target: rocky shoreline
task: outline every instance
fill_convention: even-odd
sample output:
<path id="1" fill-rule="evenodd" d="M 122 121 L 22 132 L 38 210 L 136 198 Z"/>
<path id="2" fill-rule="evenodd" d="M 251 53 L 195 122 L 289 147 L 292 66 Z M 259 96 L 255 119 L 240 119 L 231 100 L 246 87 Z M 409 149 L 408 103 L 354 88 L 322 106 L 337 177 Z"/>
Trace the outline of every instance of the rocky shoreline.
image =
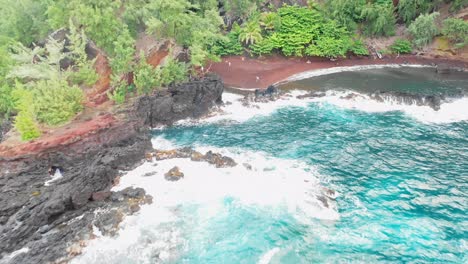
<path id="1" fill-rule="evenodd" d="M 58 141 L 44 143 L 39 141 L 13 147 L 0 147 L 0 241 L 0 263 L 63 263 L 79 252 L 77 245 L 91 236 L 92 225 L 113 217 L 105 216 L 97 217 L 91 212 L 100 207 L 131 213 L 138 210 L 138 204 L 151 202 L 151 197 L 145 197 L 144 191 L 130 189 L 120 194 L 110 192 L 111 187 L 117 183 L 119 172 L 133 168 L 141 163 L 147 153 L 152 151 L 149 129 L 154 126 L 163 124 L 168 125 L 185 118 L 197 118 L 205 114 L 213 107 L 221 103 L 224 86 L 221 79 L 216 76 L 208 76 L 204 78 L 173 86 L 166 91 L 159 91 L 151 95 L 142 97 L 116 117 L 111 114 L 103 115 L 108 123 L 71 140 Z M 58 170 L 60 177 L 51 182 L 52 178 Z"/>

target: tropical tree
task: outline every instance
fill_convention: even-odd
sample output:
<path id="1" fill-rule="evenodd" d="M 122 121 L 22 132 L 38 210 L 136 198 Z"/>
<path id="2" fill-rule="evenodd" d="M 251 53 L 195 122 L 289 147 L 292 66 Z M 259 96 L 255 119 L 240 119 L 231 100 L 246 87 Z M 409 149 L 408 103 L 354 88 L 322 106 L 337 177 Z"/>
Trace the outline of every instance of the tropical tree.
<path id="1" fill-rule="evenodd" d="M 395 34 L 395 29 L 396 19 L 393 10 L 393 5 L 391 1 L 386 1 L 382 3 L 368 3 L 362 11 L 362 17 L 364 21 L 365 26 L 364 33 L 370 36 L 390 36 Z"/>
<path id="2" fill-rule="evenodd" d="M 249 21 L 245 26 L 241 28 L 241 31 L 239 35 L 239 40 L 244 43 L 248 45 L 249 44 L 253 44 L 263 39 L 260 25 L 258 20 L 254 19 L 256 20 Z"/>
<path id="3" fill-rule="evenodd" d="M 421 48 L 429 44 L 436 35 L 439 34 L 439 30 L 436 24 L 436 19 L 441 15 L 437 12 L 430 14 L 423 14 L 418 17 L 408 28 L 408 32 L 413 36 L 413 42 L 416 47 Z"/>
<path id="4" fill-rule="evenodd" d="M 458 18 L 449 18 L 443 21 L 442 34 L 448 38 L 451 42 L 455 43 L 455 44 L 457 48 L 461 48 L 468 45 L 468 22 Z"/>

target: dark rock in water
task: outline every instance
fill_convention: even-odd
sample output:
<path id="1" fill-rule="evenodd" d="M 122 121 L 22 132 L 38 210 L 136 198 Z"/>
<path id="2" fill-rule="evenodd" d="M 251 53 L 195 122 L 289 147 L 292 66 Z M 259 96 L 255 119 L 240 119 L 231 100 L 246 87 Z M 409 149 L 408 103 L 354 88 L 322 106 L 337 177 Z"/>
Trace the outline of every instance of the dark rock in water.
<path id="1" fill-rule="evenodd" d="M 317 199 L 322 203 L 324 207 L 329 208 L 329 204 L 327 198 L 324 196 L 320 195 L 316 197 L 318 198 Z"/>
<path id="2" fill-rule="evenodd" d="M 157 172 L 150 172 L 146 173 L 142 176 L 145 177 L 149 177 L 153 176 L 157 174 Z"/>
<path id="3" fill-rule="evenodd" d="M 255 102 L 263 102 L 274 101 L 278 99 L 280 94 L 280 90 L 275 86 L 272 85 L 267 88 L 268 89 L 262 90 L 259 89 L 255 90 Z"/>
<path id="4" fill-rule="evenodd" d="M 141 97 L 136 103 L 136 111 L 139 117 L 143 119 L 145 124 L 154 127 L 159 124 L 164 124 L 169 125 L 181 119 L 188 118 L 197 118 L 207 113 L 209 109 L 218 104 L 222 103 L 222 95 L 224 88 L 222 81 L 217 75 L 211 75 L 202 79 L 172 86 L 166 91 L 158 91 L 151 95 Z"/>
<path id="5" fill-rule="evenodd" d="M 380 102 L 389 101 L 395 102 L 397 103 L 409 105 L 428 106 L 432 108 L 437 111 L 440 110 L 440 106 L 445 97 L 441 95 L 420 95 L 401 92 L 385 92 L 380 91 L 370 94 L 370 98 Z"/>
<path id="6" fill-rule="evenodd" d="M 250 107 L 252 102 L 268 103 L 266 102 L 274 101 L 280 98 L 280 91 L 277 87 L 273 86 L 270 86 L 266 89 L 256 89 L 254 93 L 247 93 L 241 101 L 243 106 Z"/>
<path id="7" fill-rule="evenodd" d="M 251 165 L 247 163 L 243 163 L 243 166 L 248 170 L 252 170 L 252 165 Z"/>
<path id="8" fill-rule="evenodd" d="M 190 158 L 191 158 L 192 161 L 203 161 L 204 157 L 204 155 L 199 152 L 195 151 L 193 151 Z"/>
<path id="9" fill-rule="evenodd" d="M 320 98 L 325 96 L 326 94 L 323 92 L 312 92 L 304 95 L 300 95 L 296 97 L 297 99 L 314 98 Z"/>
<path id="10" fill-rule="evenodd" d="M 189 158 L 193 161 L 199 161 L 197 162 L 205 161 L 216 166 L 218 168 L 233 167 L 238 165 L 232 158 L 216 153 L 209 151 L 204 155 L 196 151 L 186 147 L 187 148 L 168 150 L 157 150 L 152 154 L 157 160 L 161 160 L 179 158 Z"/>
<path id="11" fill-rule="evenodd" d="M 351 100 L 355 99 L 356 98 L 360 97 L 361 96 L 355 93 L 350 93 L 345 96 L 340 97 L 340 99 Z"/>
<path id="12" fill-rule="evenodd" d="M 337 193 L 333 190 L 324 187 L 323 190 L 323 194 L 327 197 L 333 200 L 335 200 L 337 196 Z"/>
<path id="13" fill-rule="evenodd" d="M 170 170 L 164 175 L 166 180 L 171 181 L 177 181 L 184 177 L 184 175 L 180 170 L 178 167 L 174 167 Z"/>
<path id="14" fill-rule="evenodd" d="M 204 158 L 208 163 L 213 164 L 218 168 L 233 167 L 237 165 L 237 164 L 233 159 L 229 157 L 223 156 L 221 154 L 213 153 L 212 151 L 209 151 L 205 154 Z"/>
<path id="15" fill-rule="evenodd" d="M 447 64 L 438 64 L 436 68 L 436 72 L 440 74 L 448 74 L 453 70 L 451 66 Z"/>
<path id="16" fill-rule="evenodd" d="M 153 155 L 156 159 L 157 160 L 161 160 L 179 158 L 190 158 L 192 155 L 192 149 L 188 148 L 181 148 L 183 149 L 165 150 L 157 150 Z"/>

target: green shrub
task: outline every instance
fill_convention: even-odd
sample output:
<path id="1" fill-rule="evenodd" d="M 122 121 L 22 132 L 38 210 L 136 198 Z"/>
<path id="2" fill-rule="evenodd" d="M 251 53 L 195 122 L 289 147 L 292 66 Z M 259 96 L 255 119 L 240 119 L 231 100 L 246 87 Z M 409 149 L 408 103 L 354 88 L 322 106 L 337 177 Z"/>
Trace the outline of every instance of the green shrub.
<path id="1" fill-rule="evenodd" d="M 457 11 L 463 8 L 468 6 L 468 0 L 454 0 L 452 5 L 450 9 L 450 11 Z"/>
<path id="2" fill-rule="evenodd" d="M 108 92 L 108 97 L 116 103 L 118 104 L 122 104 L 125 102 L 128 90 L 128 85 L 122 83 L 122 84 L 114 86 L 114 90 L 112 92 Z"/>
<path id="3" fill-rule="evenodd" d="M 305 50 L 305 55 L 315 56 L 328 57 L 332 58 L 337 57 L 344 57 L 350 45 L 349 40 L 345 39 L 337 39 L 329 37 L 320 37 L 311 45 Z"/>
<path id="4" fill-rule="evenodd" d="M 29 90 L 25 89 L 24 86 L 17 82 L 14 92 L 13 90 L 13 95 L 16 101 L 15 107 L 18 112 L 17 116 L 15 118 L 14 125 L 21 135 L 22 140 L 30 140 L 40 137 L 41 133 L 37 124 L 34 106 L 34 101 L 33 93 Z"/>
<path id="5" fill-rule="evenodd" d="M 253 19 L 255 20 L 250 21 L 244 26 L 241 29 L 239 36 L 239 41 L 243 42 L 248 45 L 249 44 L 253 44 L 263 39 L 262 34 L 262 32 L 259 21 L 257 19 Z"/>
<path id="6" fill-rule="evenodd" d="M 363 8 L 366 6 L 366 0 L 330 0 L 326 1 L 325 0 L 326 12 L 341 25 L 347 27 L 348 30 L 352 31 L 356 30 L 357 26 L 357 22 L 361 22 L 361 16 Z"/>
<path id="7" fill-rule="evenodd" d="M 436 2 L 438 1 L 424 0 L 399 0 L 398 7 L 398 12 L 399 16 L 406 24 L 410 24 L 411 21 L 421 14 L 424 13 L 430 12 L 433 8 L 434 7 L 434 3 L 432 2 Z"/>
<path id="8" fill-rule="evenodd" d="M 188 68 L 186 64 L 182 62 L 178 62 L 173 59 L 169 59 L 161 69 L 160 72 L 160 81 L 162 86 L 166 86 L 175 83 L 186 81 L 188 73 Z"/>
<path id="9" fill-rule="evenodd" d="M 436 19 L 441 15 L 437 12 L 430 14 L 422 14 L 409 26 L 408 30 L 410 34 L 411 34 L 413 38 L 413 42 L 416 47 L 421 48 L 429 44 L 432 40 L 439 32 L 438 28 L 436 24 Z"/>
<path id="10" fill-rule="evenodd" d="M 289 56 L 295 55 L 296 56 L 303 56 L 305 48 L 320 34 L 320 26 L 324 21 L 324 19 L 318 11 L 307 8 L 296 6 L 284 6 L 277 10 L 281 20 L 281 26 L 279 30 L 277 30 L 280 48 L 284 55 Z"/>
<path id="11" fill-rule="evenodd" d="M 86 51 L 86 46 L 88 42 L 88 38 L 85 34 L 84 30 L 78 31 L 74 25 L 70 20 L 69 30 L 70 28 L 70 33 L 68 37 L 70 41 L 69 50 L 70 48 L 70 57 L 73 59 L 74 63 L 72 71 L 70 74 L 69 78 L 72 83 L 79 85 L 83 84 L 87 86 L 91 86 L 96 83 L 99 77 L 95 70 L 93 66 L 96 60 L 96 59 L 89 61 Z"/>
<path id="12" fill-rule="evenodd" d="M 362 11 L 362 17 L 364 20 L 365 27 L 364 28 L 364 33 L 369 36 L 391 36 L 395 34 L 395 29 L 396 19 L 394 15 L 393 5 L 391 1 L 387 1 L 382 3 L 373 3 L 375 4 L 368 3 L 366 7 Z"/>
<path id="13" fill-rule="evenodd" d="M 389 47 L 392 52 L 398 54 L 407 54 L 412 52 L 412 45 L 410 41 L 403 39 L 396 39 L 393 44 Z"/>
<path id="14" fill-rule="evenodd" d="M 468 45 L 468 22 L 458 18 L 449 18 L 445 20 L 444 20 L 442 28 L 442 34 L 447 37 L 450 41 L 456 44 L 456 47 L 460 48 L 465 46 Z"/>
<path id="15" fill-rule="evenodd" d="M 353 54 L 360 56 L 365 56 L 369 55 L 369 51 L 367 47 L 363 41 L 359 39 L 358 39 L 354 41 L 353 42 L 349 49 Z"/>
<path id="16" fill-rule="evenodd" d="M 87 63 L 88 64 L 83 64 L 79 66 L 78 65 L 78 70 L 70 73 L 69 77 L 70 81 L 74 84 L 80 85 L 91 86 L 95 84 L 98 81 L 99 77 L 94 68 L 91 64 Z"/>
<path id="17" fill-rule="evenodd" d="M 161 71 L 159 67 L 155 68 L 146 62 L 146 58 L 143 53 L 140 56 L 140 60 L 134 72 L 134 83 L 137 90 L 138 94 L 147 94 L 151 92 L 155 88 L 161 86 L 160 73 Z"/>
<path id="18" fill-rule="evenodd" d="M 33 42 L 44 38 L 50 29 L 47 22 L 46 12 L 47 8 L 47 1 L 29 0 L 23 0 L 19 1 L 15 0 L 1 0 L 0 17 L 0 35 L 9 37 L 16 41 L 18 41 L 25 45 L 29 45 Z"/>
<path id="19" fill-rule="evenodd" d="M 274 34 L 267 38 L 265 38 L 255 44 L 250 46 L 250 48 L 253 54 L 257 55 L 261 55 L 270 54 L 275 49 L 280 48 L 278 36 L 275 32 Z"/>
<path id="20" fill-rule="evenodd" d="M 233 26 L 232 30 L 226 35 L 227 38 L 217 41 L 211 48 L 211 52 L 219 56 L 234 55 L 240 55 L 242 54 L 244 50 L 239 40 L 240 28 L 240 27 L 236 22 Z"/>
<path id="21" fill-rule="evenodd" d="M 54 80 L 41 80 L 34 84 L 32 91 L 34 98 L 34 108 L 38 121 L 50 125 L 59 125 L 65 123 L 83 109 L 82 103 L 84 98 L 83 91 L 79 88 L 75 86 L 70 87 L 66 81 Z"/>
<path id="22" fill-rule="evenodd" d="M 13 88 L 9 85 L 5 83 L 0 85 L 0 121 L 5 118 L 8 118 L 10 114 L 13 110 L 15 106 L 15 101 L 13 95 L 12 96 Z"/>

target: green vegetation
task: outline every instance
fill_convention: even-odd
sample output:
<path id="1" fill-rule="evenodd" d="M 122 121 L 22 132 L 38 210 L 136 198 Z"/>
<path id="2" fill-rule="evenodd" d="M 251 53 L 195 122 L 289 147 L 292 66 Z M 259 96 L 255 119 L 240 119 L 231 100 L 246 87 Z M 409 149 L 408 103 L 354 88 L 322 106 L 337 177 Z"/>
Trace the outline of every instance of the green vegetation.
<path id="1" fill-rule="evenodd" d="M 377 3 L 372 4 L 368 3 L 362 11 L 362 16 L 364 20 L 364 33 L 369 36 L 391 36 L 395 34 L 395 29 L 396 19 L 394 13 L 394 9 L 392 1 L 377 1 Z"/>
<path id="2" fill-rule="evenodd" d="M 455 43 L 457 48 L 461 48 L 467 46 L 468 44 L 468 22 L 461 19 L 455 18 L 449 18 L 443 21 L 442 34 L 448 38 L 448 39 L 454 43 Z"/>
<path id="3" fill-rule="evenodd" d="M 441 15 L 437 12 L 430 14 L 423 14 L 418 17 L 415 21 L 411 23 L 408 29 L 409 33 L 413 36 L 413 42 L 416 47 L 421 48 L 427 45 L 439 32 L 439 30 L 436 24 L 436 19 Z"/>
<path id="4" fill-rule="evenodd" d="M 411 53 L 412 51 L 412 45 L 410 41 L 403 39 L 396 39 L 393 44 L 389 47 L 392 52 L 396 54 L 404 54 Z"/>
<path id="5" fill-rule="evenodd" d="M 351 55 L 366 56 L 370 54 L 362 37 L 382 37 L 395 35 L 397 24 L 407 25 L 412 44 L 405 40 L 398 40 L 387 49 L 393 53 L 410 53 L 413 46 L 420 49 L 428 44 L 440 32 L 457 47 L 467 46 L 467 23 L 459 19 L 450 18 L 444 21 L 440 29 L 437 23 L 438 10 L 443 4 L 451 2 L 449 9 L 453 12 L 467 6 L 467 0 L 400 0 L 395 7 L 392 0 L 344 0 L 286 1 L 235 0 L 32 0 L 2 0 L 0 11 L 0 121 L 7 118 L 15 118 L 15 126 L 26 141 L 40 135 L 40 127 L 60 125 L 67 122 L 83 109 L 84 89 L 89 89 L 100 79 L 94 68 L 96 62 L 86 50 L 91 42 L 108 58 L 112 71 L 110 98 L 117 103 L 123 103 L 131 96 L 150 93 L 156 89 L 186 80 L 189 74 L 195 74 L 208 63 L 220 60 L 220 56 L 239 55 L 265 56 L 271 54 L 281 54 L 285 56 L 315 56 L 333 58 Z M 186 62 L 178 62 L 171 57 L 156 67 L 149 65 L 142 54 L 138 60 L 137 40 L 144 35 L 169 44 L 189 56 Z M 289 5 L 306 1 L 307 5 Z"/>
<path id="6" fill-rule="evenodd" d="M 369 51 L 364 43 L 361 39 L 358 39 L 354 41 L 350 47 L 350 51 L 354 54 L 356 55 L 365 56 L 369 55 Z"/>

